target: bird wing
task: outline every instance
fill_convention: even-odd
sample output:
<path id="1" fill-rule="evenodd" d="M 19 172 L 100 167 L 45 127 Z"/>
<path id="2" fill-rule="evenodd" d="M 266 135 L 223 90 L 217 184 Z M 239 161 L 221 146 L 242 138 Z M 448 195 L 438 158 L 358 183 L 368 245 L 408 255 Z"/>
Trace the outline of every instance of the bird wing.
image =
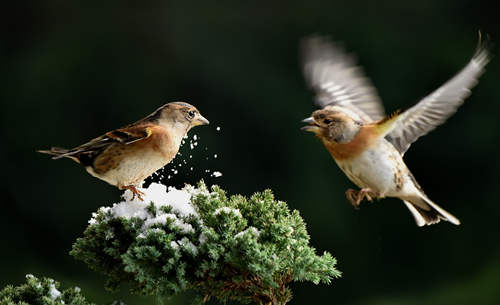
<path id="1" fill-rule="evenodd" d="M 303 40 L 301 47 L 304 73 L 307 83 L 316 93 L 315 103 L 318 107 L 323 108 L 329 105 L 337 105 L 352 109 L 366 122 L 372 122 L 384 118 L 384 109 L 376 91 L 370 80 L 365 76 L 361 67 L 357 66 L 353 57 L 345 53 L 341 47 L 324 37 L 313 36 Z"/>
<path id="2" fill-rule="evenodd" d="M 54 155 L 53 159 L 57 159 L 65 157 L 72 157 L 74 156 L 81 161 L 86 164 L 90 162 L 99 154 L 112 144 L 115 143 L 129 144 L 148 138 L 153 132 L 151 127 L 147 126 L 135 126 L 131 125 L 108 132 L 103 135 L 93 139 L 86 143 L 69 150 L 54 147 L 49 151 L 42 151 L 42 152 Z"/>
<path id="3" fill-rule="evenodd" d="M 131 127 L 126 127 L 114 130 L 107 133 L 104 135 L 113 141 L 118 142 L 125 144 L 130 144 L 142 140 L 151 136 L 152 132 L 152 128 L 140 126 L 129 126 Z"/>
<path id="4" fill-rule="evenodd" d="M 470 89 L 476 85 L 478 80 L 490 58 L 487 45 L 482 43 L 480 38 L 476 52 L 470 61 L 462 70 L 446 83 L 412 107 L 401 114 L 396 122 L 393 130 L 387 135 L 386 139 L 392 143 L 401 154 L 404 154 L 412 143 L 438 126 L 446 121 L 457 109 L 470 94 Z"/>

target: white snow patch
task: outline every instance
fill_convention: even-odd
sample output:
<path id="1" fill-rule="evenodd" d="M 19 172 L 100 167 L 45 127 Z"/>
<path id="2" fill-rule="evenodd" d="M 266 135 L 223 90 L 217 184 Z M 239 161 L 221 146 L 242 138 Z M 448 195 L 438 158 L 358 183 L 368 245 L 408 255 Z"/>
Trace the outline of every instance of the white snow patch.
<path id="1" fill-rule="evenodd" d="M 140 189 L 145 193 L 142 197 L 145 201 L 140 201 L 137 197 L 132 200 L 132 193 L 128 190 L 125 191 L 123 195 L 123 201 L 116 203 L 111 207 L 102 207 L 98 210 L 106 215 L 109 211 L 113 217 L 123 217 L 127 219 L 134 218 L 140 218 L 145 220 L 150 216 L 147 209 L 152 201 L 158 210 L 164 206 L 169 206 L 182 217 L 191 215 L 198 216 L 198 214 L 190 201 L 192 196 L 198 193 L 192 186 L 187 186 L 180 190 L 172 187 L 167 190 L 167 186 L 153 182 L 147 189 Z M 89 220 L 89 224 L 96 224 L 97 213 L 93 213 L 93 217 Z M 162 219 L 151 219 L 150 223 L 162 221 Z M 167 217 L 169 216 L 158 215 L 158 216 Z"/>
<path id="2" fill-rule="evenodd" d="M 185 237 L 178 241 L 177 242 L 181 247 L 187 251 L 191 252 L 196 256 L 198 252 L 198 251 L 197 247 L 187 238 Z"/>
<path id="3" fill-rule="evenodd" d="M 238 216 L 241 217 L 242 217 L 241 213 L 240 213 L 239 209 L 235 209 L 227 207 L 223 207 L 215 210 L 214 215 L 218 215 L 222 212 L 226 213 L 227 214 L 233 213 Z"/>
<path id="4" fill-rule="evenodd" d="M 141 191 L 145 193 L 142 197 L 145 201 L 141 201 L 137 198 L 132 199 L 132 193 L 127 189 L 122 196 L 123 200 L 119 203 L 115 203 L 112 207 L 102 207 L 97 211 L 109 217 L 117 218 L 122 217 L 127 219 L 138 218 L 144 220 L 144 224 L 141 230 L 144 231 L 155 225 L 165 225 L 169 219 L 173 220 L 173 225 L 181 230 L 182 233 L 186 234 L 194 232 L 193 226 L 183 220 L 186 217 L 193 216 L 199 219 L 199 215 L 194 207 L 191 203 L 191 198 L 202 194 L 207 196 L 211 194 L 207 189 L 200 189 L 187 185 L 182 189 L 177 189 L 173 187 L 168 188 L 164 185 L 156 183 L 152 183 L 148 188 L 141 188 Z M 93 213 L 91 218 L 88 224 L 93 225 L 98 223 L 97 217 L 98 213 Z M 150 204 L 152 201 L 156 209 L 156 216 L 152 217 L 149 211 Z M 171 213 L 164 213 L 162 207 L 171 207 Z M 147 237 L 141 231 L 137 238 L 144 238 Z M 112 232 L 108 232 L 106 238 L 113 238 Z"/>
<path id="5" fill-rule="evenodd" d="M 195 232 L 194 231 L 194 229 L 191 224 L 185 223 L 184 222 L 180 220 L 176 220 L 174 223 L 174 226 L 179 227 L 182 232 L 186 234 Z"/>
<path id="6" fill-rule="evenodd" d="M 173 249 L 178 250 L 179 248 L 179 244 L 175 241 L 171 241 L 170 245 Z"/>
<path id="7" fill-rule="evenodd" d="M 167 219 L 177 220 L 177 216 L 175 214 L 171 214 L 167 213 L 168 214 L 164 214 L 156 216 L 157 217 L 147 219 L 144 223 L 144 227 L 148 228 L 154 225 L 159 224 L 165 224 L 167 223 Z"/>
<path id="8" fill-rule="evenodd" d="M 55 285 L 52 282 L 49 287 L 49 297 L 54 300 L 61 296 L 61 292 L 60 291 L 56 289 Z"/>
<path id="9" fill-rule="evenodd" d="M 179 212 L 183 216 L 193 215 L 198 216 L 198 214 L 193 206 L 190 201 L 192 196 L 197 194 L 192 190 L 196 189 L 190 186 L 186 186 L 183 190 L 178 190 L 174 188 L 170 188 L 167 194 L 165 195 L 164 200 L 167 203 L 163 205 L 168 205 L 172 206 L 173 210 Z"/>
<path id="10" fill-rule="evenodd" d="M 238 233 L 234 236 L 234 238 L 238 238 L 248 233 L 252 233 L 258 236 L 260 235 L 260 231 L 256 228 L 252 226 L 250 226 L 245 230 Z"/>
<path id="11" fill-rule="evenodd" d="M 118 204 L 114 204 L 112 208 L 112 215 L 118 218 L 123 217 L 127 219 L 134 218 L 139 218 L 143 219 L 147 218 L 148 214 L 145 208 L 147 204 L 143 202 L 139 202 L 137 198 L 132 201 L 126 201 Z"/>
<path id="12" fill-rule="evenodd" d="M 159 215 L 154 218 L 150 218 L 145 221 L 144 226 L 146 228 L 148 228 L 152 226 L 157 224 L 161 224 L 162 225 L 167 224 L 167 220 L 170 219 L 174 221 L 173 224 L 174 226 L 179 228 L 184 233 L 190 233 L 194 232 L 194 230 L 191 224 L 186 223 L 180 219 L 179 220 L 175 214 L 166 213 L 168 214 L 163 214 Z M 160 228 L 155 228 L 158 229 Z"/>

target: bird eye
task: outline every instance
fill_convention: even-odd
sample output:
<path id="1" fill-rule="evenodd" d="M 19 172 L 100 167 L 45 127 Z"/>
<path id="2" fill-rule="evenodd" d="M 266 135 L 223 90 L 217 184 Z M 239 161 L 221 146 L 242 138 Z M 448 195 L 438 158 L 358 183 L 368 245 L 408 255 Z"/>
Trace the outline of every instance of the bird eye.
<path id="1" fill-rule="evenodd" d="M 194 111 L 189 111 L 188 114 L 189 117 L 192 118 L 194 117 L 195 113 Z"/>
<path id="2" fill-rule="evenodd" d="M 326 124 L 330 124 L 332 121 L 328 119 L 325 119 L 323 122 Z"/>

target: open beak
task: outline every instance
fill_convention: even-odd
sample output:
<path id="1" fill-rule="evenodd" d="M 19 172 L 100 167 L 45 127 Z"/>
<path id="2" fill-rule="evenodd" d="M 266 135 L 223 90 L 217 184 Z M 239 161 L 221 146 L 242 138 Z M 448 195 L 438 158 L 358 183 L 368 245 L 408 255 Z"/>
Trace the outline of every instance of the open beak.
<path id="1" fill-rule="evenodd" d="M 208 125 L 209 123 L 209 121 L 200 114 L 198 114 L 198 115 L 195 119 L 192 124 L 193 126 Z"/>
<path id="2" fill-rule="evenodd" d="M 319 131 L 319 127 L 315 122 L 315 120 L 311 117 L 302 120 L 302 122 L 308 124 L 310 125 L 303 126 L 301 129 L 301 130 L 315 133 Z"/>

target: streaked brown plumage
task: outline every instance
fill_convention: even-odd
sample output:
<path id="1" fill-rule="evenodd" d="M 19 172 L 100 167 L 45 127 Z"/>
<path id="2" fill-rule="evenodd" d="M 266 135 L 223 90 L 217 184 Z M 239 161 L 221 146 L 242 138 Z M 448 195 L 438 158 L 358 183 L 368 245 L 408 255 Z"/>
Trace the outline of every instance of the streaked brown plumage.
<path id="1" fill-rule="evenodd" d="M 346 195 L 351 204 L 357 208 L 363 199 L 390 197 L 400 198 L 413 215 L 418 226 L 429 225 L 444 220 L 459 225 L 459 220 L 430 200 L 425 194 L 403 161 L 402 157 L 412 143 L 442 123 L 454 113 L 468 95 L 482 73 L 489 60 L 489 53 L 486 46 L 480 42 L 475 54 L 467 65 L 449 81 L 408 110 L 385 118 L 384 111 L 375 89 L 351 57 L 343 52 L 339 46 L 322 37 L 313 37 L 304 41 L 303 47 L 304 71 L 307 82 L 316 93 L 316 103 L 321 109 L 313 112 L 312 116 L 303 121 L 309 125 L 302 127 L 305 131 L 313 132 L 322 142 L 342 170 L 361 190 L 347 190 Z"/>
<path id="2" fill-rule="evenodd" d="M 141 193 L 137 188 L 144 179 L 170 162 L 178 152 L 182 139 L 192 127 L 209 123 L 194 106 L 183 102 L 173 102 L 164 105 L 148 116 L 134 123 L 107 133 L 73 149 L 67 149 L 54 147 L 49 150 L 42 150 L 38 152 L 54 155 L 53 159 L 67 157 L 83 165 L 90 174 L 121 189 L 129 189 L 142 200 Z"/>

